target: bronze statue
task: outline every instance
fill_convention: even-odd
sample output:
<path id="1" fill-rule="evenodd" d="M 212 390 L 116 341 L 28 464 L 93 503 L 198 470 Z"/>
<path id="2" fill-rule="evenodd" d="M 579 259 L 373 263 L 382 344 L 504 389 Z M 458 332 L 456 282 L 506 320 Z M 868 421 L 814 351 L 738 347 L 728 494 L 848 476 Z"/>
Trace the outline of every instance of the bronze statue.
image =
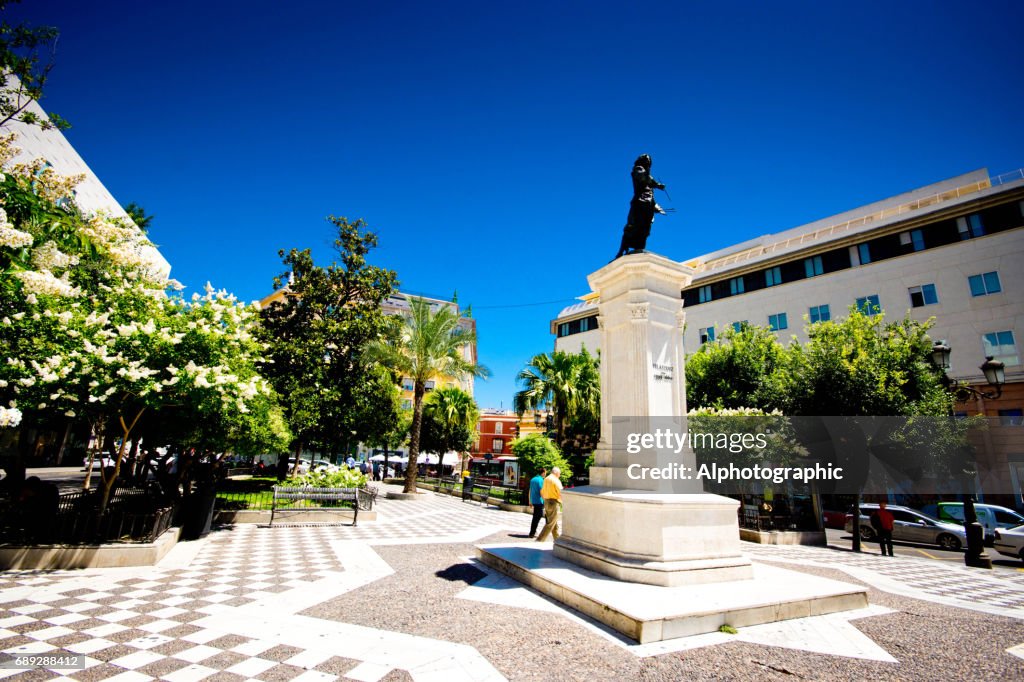
<path id="1" fill-rule="evenodd" d="M 655 202 L 653 192 L 655 188 L 665 191 L 665 185 L 660 183 L 650 175 L 651 157 L 645 153 L 636 159 L 631 173 L 633 188 L 633 195 L 619 250 L 614 258 L 618 258 L 628 253 L 644 252 L 655 213 L 666 214 L 665 210 Z"/>

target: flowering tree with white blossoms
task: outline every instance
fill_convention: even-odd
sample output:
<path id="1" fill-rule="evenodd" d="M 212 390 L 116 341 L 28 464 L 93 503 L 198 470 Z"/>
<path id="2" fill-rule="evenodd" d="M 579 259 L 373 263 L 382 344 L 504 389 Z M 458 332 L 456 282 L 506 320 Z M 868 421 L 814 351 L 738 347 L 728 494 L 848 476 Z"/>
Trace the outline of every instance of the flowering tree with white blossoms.
<path id="1" fill-rule="evenodd" d="M 190 300 L 167 295 L 167 290 L 181 287 L 161 273 L 146 254 L 152 245 L 130 221 L 104 214 L 84 216 L 70 200 L 72 184 L 38 163 L 9 167 L 0 183 L 0 349 L 0 403 L 5 405 L 0 425 L 17 423 L 22 411 L 38 419 L 57 417 L 88 420 L 98 443 L 111 423 L 120 428 L 121 442 L 112 476 L 104 472 L 103 511 L 124 458 L 126 445 L 146 412 L 172 411 L 176 420 L 206 428 L 192 431 L 193 438 L 216 433 L 218 446 L 258 441 L 276 448 L 290 439 L 271 388 L 255 370 L 264 348 L 252 335 L 259 311 L 208 285 L 204 295 L 194 294 Z M 11 136 L 0 138 L 0 161 L 11 158 Z"/>

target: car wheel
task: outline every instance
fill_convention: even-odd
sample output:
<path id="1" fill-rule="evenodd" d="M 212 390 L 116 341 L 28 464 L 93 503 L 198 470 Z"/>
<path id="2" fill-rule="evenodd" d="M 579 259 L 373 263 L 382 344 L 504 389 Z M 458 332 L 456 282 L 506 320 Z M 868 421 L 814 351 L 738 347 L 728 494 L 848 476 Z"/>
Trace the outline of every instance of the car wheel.
<path id="1" fill-rule="evenodd" d="M 955 536 L 947 534 L 942 534 L 937 539 L 937 544 L 945 549 L 952 550 L 959 550 L 962 546 L 960 539 Z"/>
<path id="2" fill-rule="evenodd" d="M 862 540 L 867 541 L 873 541 L 876 535 L 875 531 L 869 526 L 862 525 L 860 528 L 860 533 Z"/>

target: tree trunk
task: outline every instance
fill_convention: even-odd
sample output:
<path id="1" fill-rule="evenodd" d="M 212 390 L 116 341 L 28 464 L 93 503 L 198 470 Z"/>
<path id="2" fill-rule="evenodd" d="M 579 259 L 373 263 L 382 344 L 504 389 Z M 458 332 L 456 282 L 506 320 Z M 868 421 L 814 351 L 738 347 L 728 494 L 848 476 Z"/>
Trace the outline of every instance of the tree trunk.
<path id="1" fill-rule="evenodd" d="M 58 450 L 56 456 L 55 466 L 60 466 L 70 437 L 73 425 L 73 422 L 69 421 L 66 427 L 65 432 Z"/>
<path id="2" fill-rule="evenodd" d="M 102 458 L 102 451 L 103 433 L 105 429 L 105 420 L 99 416 L 96 420 L 91 422 L 91 433 L 90 444 L 88 448 L 88 459 L 86 465 L 86 474 L 83 483 L 83 489 L 87 491 L 91 489 L 91 480 L 93 464 L 96 454 L 96 445 L 99 444 Z"/>
<path id="3" fill-rule="evenodd" d="M 297 441 L 296 444 L 295 453 L 294 451 L 295 462 L 292 468 L 291 475 L 296 477 L 298 474 L 299 465 L 301 460 L 301 453 L 303 445 L 301 441 Z"/>
<path id="4" fill-rule="evenodd" d="M 852 551 L 857 552 L 862 552 L 861 538 L 860 512 L 862 497 L 860 492 L 858 492 L 855 499 L 855 503 L 853 513 L 853 532 Z"/>
<path id="5" fill-rule="evenodd" d="M 132 430 L 136 425 L 144 412 L 146 408 L 142 407 L 138 412 L 130 424 L 126 424 L 123 415 L 119 417 L 122 433 L 121 443 L 117 453 L 113 472 L 108 479 L 105 470 L 101 468 L 101 477 L 103 484 L 103 494 L 99 511 L 99 516 L 104 513 L 108 505 L 112 489 L 116 480 L 119 475 L 121 466 L 130 434 Z"/>
<path id="6" fill-rule="evenodd" d="M 423 397 L 425 393 L 425 385 L 423 381 L 417 379 L 414 386 L 414 406 L 410 434 L 409 460 L 405 478 L 404 492 L 411 493 L 416 491 L 417 462 L 419 453 L 419 446 L 422 422 L 423 402 Z"/>

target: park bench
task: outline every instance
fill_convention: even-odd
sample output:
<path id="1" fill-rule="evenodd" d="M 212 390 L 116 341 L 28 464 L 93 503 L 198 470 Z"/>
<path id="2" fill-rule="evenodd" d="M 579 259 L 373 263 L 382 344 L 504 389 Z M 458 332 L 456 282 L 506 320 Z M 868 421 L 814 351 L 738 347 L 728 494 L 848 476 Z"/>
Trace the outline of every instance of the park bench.
<path id="1" fill-rule="evenodd" d="M 360 504 L 360 488 L 323 488 L 274 486 L 270 525 L 272 526 L 276 515 L 287 512 L 303 513 L 321 511 L 339 511 L 341 502 L 351 502 L 353 512 L 352 525 L 356 526 Z M 362 491 L 365 496 L 366 491 Z"/>

